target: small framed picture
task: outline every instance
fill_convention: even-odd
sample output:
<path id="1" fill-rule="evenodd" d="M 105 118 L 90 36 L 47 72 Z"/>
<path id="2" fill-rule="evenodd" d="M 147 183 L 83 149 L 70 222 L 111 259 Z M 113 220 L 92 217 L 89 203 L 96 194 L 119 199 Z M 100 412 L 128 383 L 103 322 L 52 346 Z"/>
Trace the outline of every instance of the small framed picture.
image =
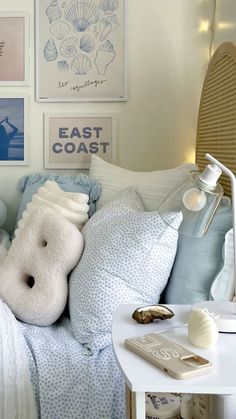
<path id="1" fill-rule="evenodd" d="M 126 40 L 127 0 L 36 0 L 36 101 L 43 102 L 112 101 L 127 101 Z"/>
<path id="2" fill-rule="evenodd" d="M 29 82 L 29 38 L 30 40 L 29 31 L 29 17 L 27 13 L 4 12 L 0 12 L 0 26 L 1 30 L 0 35 L 0 85 L 27 85 Z"/>
<path id="3" fill-rule="evenodd" d="M 28 105 L 28 101 L 26 95 L 0 95 L 0 165 L 28 165 L 28 131 L 27 127 Z"/>
<path id="4" fill-rule="evenodd" d="M 44 114 L 44 167 L 50 169 L 88 169 L 90 165 L 91 154 L 96 154 L 109 162 L 116 162 L 116 134 L 117 114 Z"/>

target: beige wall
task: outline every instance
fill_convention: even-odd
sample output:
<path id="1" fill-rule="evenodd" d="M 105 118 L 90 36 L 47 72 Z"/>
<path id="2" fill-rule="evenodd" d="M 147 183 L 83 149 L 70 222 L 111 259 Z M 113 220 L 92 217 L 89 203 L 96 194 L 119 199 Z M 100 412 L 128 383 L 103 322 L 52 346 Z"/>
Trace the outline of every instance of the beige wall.
<path id="1" fill-rule="evenodd" d="M 22 88 L 16 87 L 0 87 L 0 93 L 28 93 L 30 101 L 30 165 L 26 167 L 1 167 L 0 195 L 7 201 L 9 214 L 6 226 L 8 230 L 14 219 L 18 202 L 20 197 L 16 193 L 17 180 L 25 173 L 43 172 L 43 113 L 58 112 L 119 112 L 118 143 L 118 164 L 134 170 L 149 170 L 173 167 L 187 160 L 193 159 L 197 113 L 200 90 L 208 59 L 209 33 L 199 33 L 199 22 L 211 16 L 211 0 L 128 0 L 128 101 L 124 103 L 44 103 L 34 103 L 34 0 L 0 0 L 0 11 L 27 11 L 30 15 L 30 86 Z M 229 7 L 234 8 L 234 0 L 228 1 Z"/>

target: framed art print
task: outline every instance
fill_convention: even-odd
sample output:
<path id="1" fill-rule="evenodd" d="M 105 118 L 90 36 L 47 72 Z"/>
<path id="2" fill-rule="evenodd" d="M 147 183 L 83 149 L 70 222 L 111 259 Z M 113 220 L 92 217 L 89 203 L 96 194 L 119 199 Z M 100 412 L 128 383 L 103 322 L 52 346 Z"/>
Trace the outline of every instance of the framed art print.
<path id="1" fill-rule="evenodd" d="M 36 100 L 42 102 L 104 101 L 126 101 L 126 0 L 36 0 Z"/>
<path id="2" fill-rule="evenodd" d="M 26 96 L 14 95 L 0 95 L 0 165 L 28 165 L 28 140 L 27 117 L 28 109 Z"/>
<path id="3" fill-rule="evenodd" d="M 44 114 L 44 167 L 51 169 L 72 169 L 76 168 L 84 169 L 88 169 L 90 165 L 91 154 L 96 154 L 109 162 L 116 162 L 116 114 Z"/>
<path id="4" fill-rule="evenodd" d="M 29 81 L 29 51 L 29 17 L 26 13 L 4 12 L 0 12 L 0 29 L 1 27 L 0 36 L 0 85 L 27 85 Z"/>

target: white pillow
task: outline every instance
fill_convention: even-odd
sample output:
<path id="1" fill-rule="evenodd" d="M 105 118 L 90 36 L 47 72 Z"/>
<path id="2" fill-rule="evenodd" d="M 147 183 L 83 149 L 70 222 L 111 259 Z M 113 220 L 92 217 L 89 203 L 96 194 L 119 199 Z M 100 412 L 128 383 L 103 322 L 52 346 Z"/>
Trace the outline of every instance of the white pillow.
<path id="1" fill-rule="evenodd" d="M 184 164 L 174 169 L 146 172 L 136 172 L 116 166 L 103 160 L 95 155 L 91 155 L 90 176 L 102 185 L 102 192 L 97 204 L 97 209 L 101 208 L 107 203 L 120 191 L 128 187 L 133 186 L 140 196 L 147 211 L 155 211 L 164 198 L 169 194 L 172 189 L 185 180 L 188 174 L 189 170 L 197 170 L 197 165 L 193 164 Z"/>
<path id="2" fill-rule="evenodd" d="M 181 213 L 170 213 L 166 215 L 173 228 L 165 224 L 157 212 L 143 212 L 143 205 L 138 195 L 133 188 L 128 188 L 117 195 L 115 199 L 94 214 L 86 224 L 82 232 L 85 239 L 85 248 L 82 258 L 71 274 L 69 285 L 69 306 L 72 329 L 77 340 L 87 348 L 90 354 L 103 349 L 111 343 L 111 329 L 113 313 L 121 303 L 134 303 L 138 306 L 158 303 L 162 292 L 168 280 L 175 256 L 178 237 L 177 230 L 182 220 Z"/>

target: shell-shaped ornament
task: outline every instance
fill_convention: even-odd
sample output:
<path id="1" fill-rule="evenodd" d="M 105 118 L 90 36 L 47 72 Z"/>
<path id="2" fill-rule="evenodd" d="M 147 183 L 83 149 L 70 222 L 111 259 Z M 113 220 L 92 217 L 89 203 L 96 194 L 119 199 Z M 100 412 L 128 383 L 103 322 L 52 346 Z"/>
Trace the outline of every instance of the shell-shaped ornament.
<path id="1" fill-rule="evenodd" d="M 49 23 L 51 23 L 56 20 L 60 19 L 62 16 L 62 14 L 59 6 L 58 5 L 58 1 L 56 0 L 52 0 L 48 7 L 47 6 L 46 13 L 47 14 L 49 21 Z"/>
<path id="2" fill-rule="evenodd" d="M 44 56 L 46 60 L 46 61 L 51 62 L 49 61 L 54 61 L 57 57 L 58 56 L 58 52 L 54 41 L 53 38 L 50 38 L 47 42 L 44 48 Z"/>
<path id="3" fill-rule="evenodd" d="M 70 68 L 71 66 L 71 70 L 77 75 L 86 75 L 89 71 L 91 68 L 91 62 L 89 58 L 85 55 L 83 54 L 79 54 L 72 62 Z"/>
<path id="4" fill-rule="evenodd" d="M 218 339 L 219 334 L 218 333 L 218 328 L 215 320 L 211 314 L 204 309 L 197 309 L 192 311 L 188 320 L 188 337 L 192 344 L 198 347 L 207 349 L 213 347 L 216 343 Z"/>
<path id="5" fill-rule="evenodd" d="M 61 43 L 60 50 L 61 55 L 66 58 L 70 58 L 74 57 L 77 53 L 77 47 L 78 39 L 74 37 L 69 37 L 71 38 L 67 38 Z"/>
<path id="6" fill-rule="evenodd" d="M 90 53 L 94 50 L 95 46 L 95 42 L 92 36 L 86 34 L 82 36 L 80 42 L 80 49 L 85 52 Z"/>
<path id="7" fill-rule="evenodd" d="M 50 31 L 53 36 L 58 40 L 63 40 L 70 31 L 71 30 L 69 24 L 63 21 L 57 21 L 50 27 Z"/>
<path id="8" fill-rule="evenodd" d="M 97 23 L 99 19 L 99 11 L 97 5 L 93 1 L 89 0 L 72 0 L 65 9 L 64 17 L 66 21 L 67 21 L 73 25 L 75 30 L 79 32 L 83 32 L 88 29 L 90 25 Z"/>
<path id="9" fill-rule="evenodd" d="M 100 10 L 101 10 L 106 14 L 113 14 L 116 9 L 117 11 L 117 7 L 118 9 L 119 4 L 118 0 L 100 0 L 99 5 Z"/>

